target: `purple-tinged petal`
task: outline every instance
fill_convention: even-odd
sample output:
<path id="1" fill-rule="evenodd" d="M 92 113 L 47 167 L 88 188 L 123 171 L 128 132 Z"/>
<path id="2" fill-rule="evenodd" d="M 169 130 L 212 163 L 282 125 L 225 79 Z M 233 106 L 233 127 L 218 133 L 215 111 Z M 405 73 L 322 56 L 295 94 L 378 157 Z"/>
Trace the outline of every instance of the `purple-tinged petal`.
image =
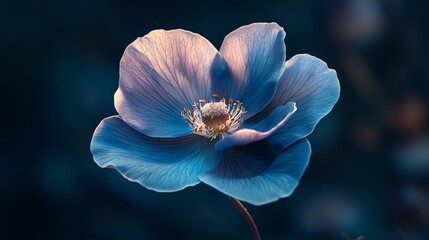
<path id="1" fill-rule="evenodd" d="M 200 176 L 201 181 L 228 195 L 243 201 L 256 205 L 261 205 L 275 201 L 280 198 L 289 196 L 297 186 L 302 175 L 308 164 L 311 151 L 310 144 L 306 139 L 302 139 L 282 151 L 277 155 L 271 154 L 265 145 L 264 141 L 255 143 L 240 147 L 234 147 L 222 151 L 222 157 L 220 163 L 212 170 Z"/>
<path id="2" fill-rule="evenodd" d="M 192 130 L 179 114 L 184 107 L 189 109 L 196 100 L 209 98 L 211 94 L 210 85 L 210 70 L 213 61 L 218 52 L 206 39 L 197 34 L 182 30 L 156 30 L 136 40 L 127 47 L 121 60 L 120 67 L 120 79 L 119 88 L 115 95 L 115 105 L 116 109 L 126 123 L 143 133 L 152 137 L 176 137 L 191 134 Z"/>
<path id="3" fill-rule="evenodd" d="M 290 102 L 282 106 L 277 107 L 275 110 L 270 113 L 270 115 L 259 122 L 254 124 L 244 124 L 242 129 L 240 129 L 232 134 L 226 136 L 222 139 L 218 141 L 215 145 L 216 150 L 222 150 L 230 147 L 247 145 L 247 144 L 265 139 L 274 133 L 278 129 L 286 123 L 287 121 L 297 109 L 295 102 Z"/>
<path id="4" fill-rule="evenodd" d="M 200 181 L 197 177 L 202 173 L 211 169 L 218 163 L 219 155 L 214 149 L 213 143 L 203 137 L 194 134 L 177 138 L 151 138 L 141 133 L 128 125 L 118 116 L 113 116 L 103 120 L 95 130 L 91 144 L 91 149 L 95 162 L 101 167 L 113 167 L 118 171 L 126 178 L 131 181 L 137 182 L 149 189 L 161 192 L 166 192 L 177 191 L 189 186 L 197 185 Z"/>
<path id="5" fill-rule="evenodd" d="M 212 91 L 221 97 L 237 99 L 244 103 L 247 113 L 244 117 L 249 118 L 264 108 L 269 102 L 274 95 L 277 83 L 284 70 L 284 62 L 286 57 L 284 40 L 285 34 L 284 30 L 275 23 L 257 23 L 241 27 L 226 36 L 220 50 L 220 54 L 216 59 L 212 71 Z"/>
<path id="6" fill-rule="evenodd" d="M 301 54 L 293 57 L 285 63 L 286 67 L 285 71 L 281 78 L 275 95 L 269 105 L 262 111 L 249 120 L 249 122 L 256 122 L 265 117 L 266 115 L 277 107 L 291 101 L 296 102 L 297 110 L 285 124 L 268 138 L 271 144 L 271 149 L 279 151 L 285 147 L 299 139 L 304 138 L 312 132 L 314 128 L 321 118 L 328 114 L 338 100 L 340 91 L 340 85 L 335 70 L 328 68 L 327 64 L 321 60 L 313 56 L 306 54 Z"/>

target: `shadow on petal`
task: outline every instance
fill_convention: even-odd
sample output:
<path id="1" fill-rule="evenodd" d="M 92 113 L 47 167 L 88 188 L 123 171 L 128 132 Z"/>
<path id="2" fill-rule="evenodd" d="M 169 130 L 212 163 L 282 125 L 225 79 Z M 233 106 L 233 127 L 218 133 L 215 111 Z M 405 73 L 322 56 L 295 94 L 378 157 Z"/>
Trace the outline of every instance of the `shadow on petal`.
<path id="1" fill-rule="evenodd" d="M 261 141 L 240 147 L 234 147 L 223 150 L 220 162 L 215 168 L 200 176 L 201 181 L 211 186 L 224 193 L 240 200 L 248 202 L 255 205 L 261 205 L 275 201 L 280 198 L 289 196 L 297 186 L 302 175 L 308 164 L 311 151 L 309 142 L 304 139 L 293 144 L 276 155 L 269 153 L 267 141 Z"/>
<path id="2" fill-rule="evenodd" d="M 212 92 L 217 94 L 221 97 L 237 99 L 244 103 L 247 111 L 246 118 L 248 118 L 260 111 L 266 106 L 274 95 L 277 84 L 284 70 L 284 63 L 286 55 L 284 41 L 285 33 L 283 29 L 275 23 L 256 23 L 240 27 L 226 36 L 219 51 L 221 53 L 215 59 L 211 73 L 212 79 Z"/>

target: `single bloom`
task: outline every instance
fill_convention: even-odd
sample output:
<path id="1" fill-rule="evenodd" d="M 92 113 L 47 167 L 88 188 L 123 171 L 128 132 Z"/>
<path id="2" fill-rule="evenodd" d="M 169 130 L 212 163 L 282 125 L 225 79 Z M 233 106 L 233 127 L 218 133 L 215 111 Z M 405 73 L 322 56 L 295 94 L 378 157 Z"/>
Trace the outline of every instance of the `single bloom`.
<path id="1" fill-rule="evenodd" d="M 136 40 L 127 47 L 120 62 L 120 73 L 119 86 L 114 98 L 115 107 L 119 115 L 109 117 L 101 121 L 92 138 L 91 149 L 95 162 L 101 167 L 113 167 L 129 180 L 136 182 L 147 188 L 160 192 L 173 192 L 203 182 L 228 195 L 255 205 L 265 204 L 290 195 L 296 187 L 309 161 L 311 150 L 309 142 L 305 139 L 322 117 L 329 113 L 339 98 L 340 86 L 335 70 L 329 69 L 325 62 L 308 54 L 299 54 L 286 61 L 284 38 L 285 31 L 275 23 L 257 23 L 241 27 L 226 36 L 218 52 L 208 40 L 197 34 L 183 30 L 156 30 Z"/>

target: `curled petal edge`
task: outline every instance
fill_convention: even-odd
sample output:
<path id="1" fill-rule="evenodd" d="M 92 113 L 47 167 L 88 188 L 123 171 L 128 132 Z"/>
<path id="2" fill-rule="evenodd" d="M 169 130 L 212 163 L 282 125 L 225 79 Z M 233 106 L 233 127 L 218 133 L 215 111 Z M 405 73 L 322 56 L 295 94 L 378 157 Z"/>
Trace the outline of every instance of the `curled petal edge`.
<path id="1" fill-rule="evenodd" d="M 215 150 L 220 151 L 230 147 L 237 146 L 241 146 L 246 145 L 250 143 L 262 140 L 268 137 L 285 124 L 296 111 L 297 109 L 295 102 L 290 102 L 286 104 L 291 104 L 292 109 L 278 124 L 268 130 L 264 131 L 260 131 L 252 129 L 247 128 L 241 129 L 230 135 L 225 137 L 221 140 L 215 144 Z"/>

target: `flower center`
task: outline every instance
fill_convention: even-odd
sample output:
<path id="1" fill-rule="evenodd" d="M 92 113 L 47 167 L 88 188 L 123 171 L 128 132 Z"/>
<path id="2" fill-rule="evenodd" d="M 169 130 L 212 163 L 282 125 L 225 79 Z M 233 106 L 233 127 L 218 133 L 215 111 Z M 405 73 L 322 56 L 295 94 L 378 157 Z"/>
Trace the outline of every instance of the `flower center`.
<path id="1" fill-rule="evenodd" d="M 181 115 L 193 130 L 194 133 L 203 136 L 212 140 L 217 138 L 218 136 L 223 137 L 224 134 L 228 132 L 230 133 L 236 130 L 242 122 L 243 116 L 246 112 L 241 102 L 236 99 L 235 103 L 231 97 L 227 103 L 224 97 L 219 101 L 215 100 L 219 98 L 217 94 L 211 94 L 215 99 L 208 102 L 205 100 L 199 100 L 198 102 L 194 102 L 192 111 L 183 108 Z"/>

